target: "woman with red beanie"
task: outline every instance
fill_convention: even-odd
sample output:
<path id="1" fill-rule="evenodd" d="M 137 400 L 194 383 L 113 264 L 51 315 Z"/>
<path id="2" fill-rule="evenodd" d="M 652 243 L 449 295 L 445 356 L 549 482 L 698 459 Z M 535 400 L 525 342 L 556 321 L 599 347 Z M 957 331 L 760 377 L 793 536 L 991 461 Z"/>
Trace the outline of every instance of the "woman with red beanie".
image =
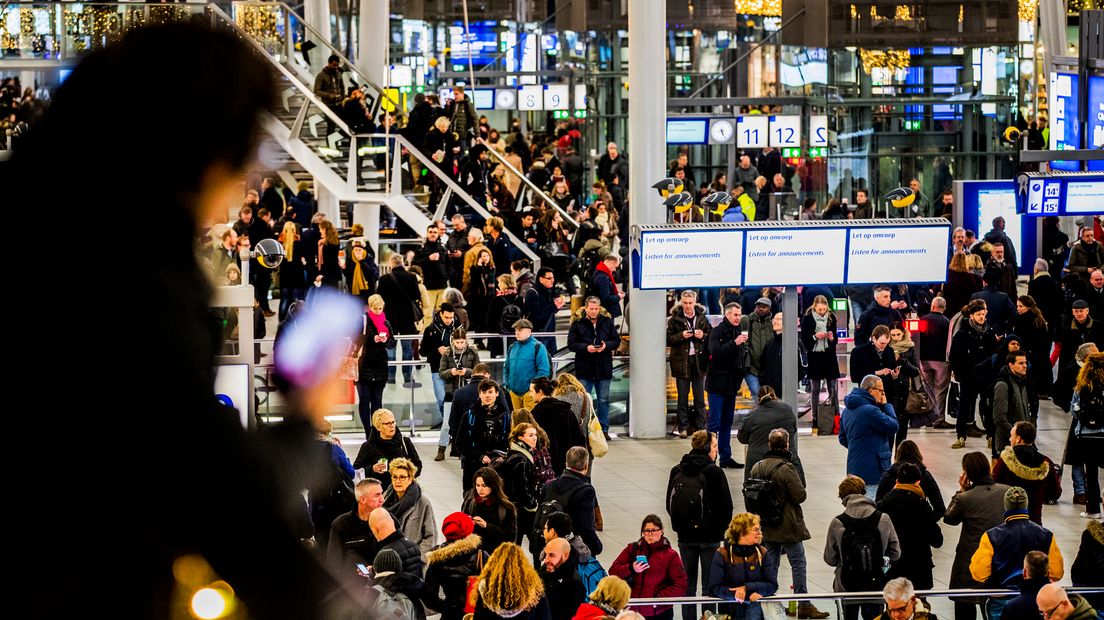
<path id="1" fill-rule="evenodd" d="M 446 517 L 441 528 L 446 540 L 429 551 L 427 555 L 426 590 L 425 603 L 441 614 L 441 620 L 461 620 L 465 613 L 468 577 L 478 577 L 488 554 L 481 549 L 481 537 L 474 533 L 475 524 L 471 517 L 461 512 L 454 512 Z"/>

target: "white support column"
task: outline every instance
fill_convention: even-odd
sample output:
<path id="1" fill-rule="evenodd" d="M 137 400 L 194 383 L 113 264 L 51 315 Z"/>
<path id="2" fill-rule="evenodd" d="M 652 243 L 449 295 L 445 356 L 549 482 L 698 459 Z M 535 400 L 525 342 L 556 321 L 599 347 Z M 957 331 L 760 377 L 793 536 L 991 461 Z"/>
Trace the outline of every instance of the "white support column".
<path id="1" fill-rule="evenodd" d="M 316 182 L 315 189 L 316 198 L 318 205 L 318 212 L 322 213 L 330 222 L 334 223 L 335 227 L 340 227 L 340 205 L 337 196 L 320 184 Z"/>
<path id="2" fill-rule="evenodd" d="M 629 90 L 628 141 L 624 148 L 630 163 L 630 225 L 665 224 L 666 216 L 660 198 L 650 186 L 664 176 L 666 99 L 665 69 L 666 65 L 665 51 L 666 3 L 652 0 L 628 0 L 629 56 Z M 666 298 L 664 290 L 648 291 L 631 290 L 628 318 L 632 336 L 630 367 L 632 386 L 630 393 L 630 435 L 635 438 L 663 438 L 666 433 L 666 366 L 664 362 L 665 340 Z"/>
<path id="3" fill-rule="evenodd" d="M 356 64 L 368 79 L 381 86 L 385 86 L 385 76 L 389 38 L 389 0 L 360 0 L 357 55 Z"/>
<path id="4" fill-rule="evenodd" d="M 382 258 L 379 248 L 379 233 L 380 205 L 376 203 L 359 202 L 354 204 L 353 209 L 353 222 L 350 224 L 361 223 L 364 227 L 366 240 L 375 253 L 378 261 Z"/>
<path id="5" fill-rule="evenodd" d="M 328 45 L 332 43 L 332 37 L 330 21 L 330 5 L 329 0 L 304 0 L 304 20 L 323 37 L 324 41 L 314 41 L 318 46 L 308 52 L 312 74 L 317 74 L 327 64 L 327 59 L 330 54 Z"/>

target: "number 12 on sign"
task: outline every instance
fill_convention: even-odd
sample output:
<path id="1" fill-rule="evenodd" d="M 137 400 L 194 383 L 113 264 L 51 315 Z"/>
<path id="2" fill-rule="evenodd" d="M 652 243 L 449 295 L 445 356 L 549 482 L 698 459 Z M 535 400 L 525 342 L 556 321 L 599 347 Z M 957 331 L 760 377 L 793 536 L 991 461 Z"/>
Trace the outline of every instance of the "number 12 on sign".
<path id="1" fill-rule="evenodd" d="M 763 148 L 768 146 L 768 117 L 763 115 L 739 116 L 737 122 L 736 140 L 738 148 Z"/>
<path id="2" fill-rule="evenodd" d="M 775 147 L 798 147 L 801 143 L 801 135 L 800 131 L 801 121 L 801 116 L 769 116 L 770 136 L 770 146 Z"/>

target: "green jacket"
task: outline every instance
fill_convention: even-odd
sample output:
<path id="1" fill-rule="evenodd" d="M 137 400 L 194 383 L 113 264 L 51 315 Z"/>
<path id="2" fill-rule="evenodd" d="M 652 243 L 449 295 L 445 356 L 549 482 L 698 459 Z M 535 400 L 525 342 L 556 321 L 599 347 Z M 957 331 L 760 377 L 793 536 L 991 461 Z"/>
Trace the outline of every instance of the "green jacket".
<path id="1" fill-rule="evenodd" d="M 1069 595 L 1071 605 L 1074 607 L 1073 611 L 1067 618 L 1067 620 L 1095 620 L 1097 617 L 1097 613 L 1084 597 L 1077 595 Z"/>

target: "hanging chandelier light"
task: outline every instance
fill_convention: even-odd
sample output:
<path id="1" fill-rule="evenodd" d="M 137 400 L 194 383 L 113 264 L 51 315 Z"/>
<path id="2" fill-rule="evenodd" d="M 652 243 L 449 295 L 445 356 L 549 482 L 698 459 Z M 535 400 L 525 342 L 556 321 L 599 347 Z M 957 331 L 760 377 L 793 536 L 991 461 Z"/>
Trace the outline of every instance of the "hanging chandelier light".
<path id="1" fill-rule="evenodd" d="M 860 49 L 859 54 L 863 69 L 869 75 L 874 68 L 892 71 L 911 67 L 911 57 L 910 53 L 907 49 L 901 50 L 874 50 Z"/>
<path id="2" fill-rule="evenodd" d="M 1034 22 L 1038 5 L 1038 0 L 1019 0 L 1018 5 L 1018 21 L 1031 23 Z"/>
<path id="3" fill-rule="evenodd" d="M 780 17 L 782 14 L 782 0 L 734 0 L 734 9 L 737 14 L 746 15 L 752 15 Z"/>

